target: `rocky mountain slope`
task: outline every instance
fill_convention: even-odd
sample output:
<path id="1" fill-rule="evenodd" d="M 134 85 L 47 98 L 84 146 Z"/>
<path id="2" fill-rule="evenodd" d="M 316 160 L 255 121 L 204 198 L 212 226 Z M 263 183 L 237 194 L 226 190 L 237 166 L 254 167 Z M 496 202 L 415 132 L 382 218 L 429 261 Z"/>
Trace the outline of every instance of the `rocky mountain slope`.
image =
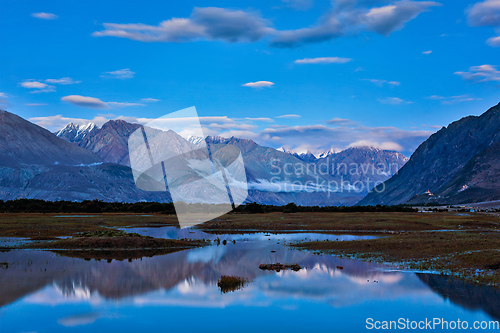
<path id="1" fill-rule="evenodd" d="M 166 202 L 170 201 L 169 193 L 146 192 L 138 190 L 134 182 L 130 168 L 121 165 L 106 163 L 98 156 L 92 152 L 59 138 L 50 132 L 11 113 L 4 111 L 0 111 L 0 200 L 7 200 L 21 198 L 33 198 L 49 200 L 88 200 L 97 199 L 105 201 L 111 201 L 134 202 L 144 200 Z"/>
<path id="2" fill-rule="evenodd" d="M 430 138 L 420 145 L 402 169 L 393 177 L 367 195 L 359 204 L 364 205 L 384 204 L 389 205 L 406 203 L 415 204 L 431 202 L 446 204 L 453 204 L 496 200 L 500 199 L 500 160 L 499 156 L 500 128 L 500 104 L 491 108 L 480 116 L 469 116 L 453 123 L 434 134 Z"/>
<path id="3" fill-rule="evenodd" d="M 323 154 L 324 158 L 318 158 L 312 154 L 297 154 L 291 151 L 260 146 L 252 140 L 235 138 L 210 137 L 204 138 L 192 136 L 186 139 L 184 145 L 189 144 L 195 146 L 209 144 L 213 154 L 224 154 L 224 146 L 235 146 L 240 149 L 245 165 L 249 191 L 248 202 L 254 201 L 269 204 L 286 204 L 290 202 L 305 205 L 351 205 L 358 201 L 378 182 L 384 181 L 397 171 L 407 160 L 402 154 L 367 147 L 353 148 L 337 154 L 330 151 Z M 73 130 L 74 125 L 70 124 L 56 134 L 94 152 L 106 161 L 130 166 L 127 143 L 130 134 L 140 126 L 119 120 L 106 122 L 101 129 L 90 131 L 79 140 L 74 139 L 79 128 Z M 357 188 L 352 185 L 355 181 Z"/>
<path id="4" fill-rule="evenodd" d="M 90 122 L 90 124 L 78 126 L 71 123 L 56 133 L 57 136 L 68 141 L 76 144 L 81 147 L 89 150 L 96 154 L 104 160 L 111 163 L 115 163 L 127 166 L 130 166 L 128 151 L 128 146 L 127 142 L 129 137 L 140 125 L 131 123 L 121 120 L 109 120 L 100 129 Z"/>

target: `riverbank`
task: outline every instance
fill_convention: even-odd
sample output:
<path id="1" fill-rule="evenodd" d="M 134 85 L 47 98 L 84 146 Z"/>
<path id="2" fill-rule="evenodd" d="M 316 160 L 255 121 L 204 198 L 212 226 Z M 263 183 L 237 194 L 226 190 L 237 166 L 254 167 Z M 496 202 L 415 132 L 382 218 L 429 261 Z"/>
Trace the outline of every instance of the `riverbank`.
<path id="1" fill-rule="evenodd" d="M 314 242 L 300 242 L 290 245 L 293 248 L 313 251 L 317 253 L 329 254 L 341 257 L 373 262 L 391 264 L 399 268 L 411 270 L 436 273 L 461 277 L 471 282 L 500 287 L 500 233 L 492 230 L 480 229 L 482 230 L 442 231 L 424 232 L 420 231 L 406 232 L 368 240 L 358 240 L 345 242 L 318 241 Z"/>

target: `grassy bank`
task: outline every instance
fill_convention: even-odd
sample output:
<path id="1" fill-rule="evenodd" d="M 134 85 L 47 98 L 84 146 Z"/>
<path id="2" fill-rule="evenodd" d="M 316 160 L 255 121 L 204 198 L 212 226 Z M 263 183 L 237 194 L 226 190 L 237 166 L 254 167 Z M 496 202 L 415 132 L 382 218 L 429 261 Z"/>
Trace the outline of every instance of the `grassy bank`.
<path id="1" fill-rule="evenodd" d="M 485 229 L 477 230 L 469 229 L 455 232 L 406 232 L 374 239 L 344 242 L 321 241 L 313 242 L 304 242 L 291 245 L 295 248 L 315 251 L 321 253 L 326 253 L 344 257 L 359 259 L 367 261 L 389 263 L 405 268 L 414 270 L 435 272 L 462 277 L 470 281 L 500 287 L 500 232 Z"/>
<path id="2" fill-rule="evenodd" d="M 252 230 L 276 232 L 287 231 L 312 230 L 333 233 L 366 233 L 371 234 L 416 231 L 443 230 L 453 230 L 486 228 L 491 229 L 500 228 L 500 217 L 496 214 L 490 214 L 476 213 L 464 214 L 452 212 L 428 213 L 378 212 L 356 212 L 340 213 L 309 212 L 305 213 L 288 213 L 248 214 L 228 214 L 208 222 L 196 226 L 196 228 L 213 233 L 227 233 Z"/>
<path id="3" fill-rule="evenodd" d="M 38 213 L 24 214 L 26 213 L 5 213 L 0 215 L 0 237 L 18 237 L 29 238 L 33 240 L 41 240 L 64 236 L 74 236 L 80 233 L 86 232 L 105 231 L 111 228 L 136 227 L 151 227 L 174 226 L 178 225 L 177 219 L 174 215 L 152 214 L 135 214 L 113 213 L 91 214 L 62 214 L 52 213 L 48 214 Z"/>

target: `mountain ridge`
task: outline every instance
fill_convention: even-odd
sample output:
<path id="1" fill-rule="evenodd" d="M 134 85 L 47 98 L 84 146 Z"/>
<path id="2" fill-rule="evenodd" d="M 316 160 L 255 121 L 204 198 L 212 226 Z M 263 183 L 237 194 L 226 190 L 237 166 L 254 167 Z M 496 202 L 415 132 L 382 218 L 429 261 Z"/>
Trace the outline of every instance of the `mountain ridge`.
<path id="1" fill-rule="evenodd" d="M 442 196 L 439 201 L 434 194 L 435 201 L 445 203 L 464 203 L 468 201 L 474 201 L 477 194 L 472 194 L 485 187 L 476 187 L 467 185 L 467 189 L 459 193 L 452 194 L 453 190 L 447 188 L 457 186 L 455 176 L 460 177 L 460 173 L 468 171 L 464 168 L 477 155 L 482 153 L 494 144 L 500 142 L 500 103 L 489 109 L 480 116 L 469 116 L 453 122 L 432 135 L 418 147 L 407 163 L 399 171 L 397 175 L 391 178 L 370 193 L 358 203 L 362 205 L 374 205 L 378 204 L 389 205 L 408 203 L 415 204 L 419 203 L 421 199 L 413 198 L 428 191 Z M 494 198 L 494 196 L 482 196 L 482 200 L 489 197 Z M 430 199 L 428 195 L 420 198 Z M 474 168 L 470 164 L 469 169 Z"/>

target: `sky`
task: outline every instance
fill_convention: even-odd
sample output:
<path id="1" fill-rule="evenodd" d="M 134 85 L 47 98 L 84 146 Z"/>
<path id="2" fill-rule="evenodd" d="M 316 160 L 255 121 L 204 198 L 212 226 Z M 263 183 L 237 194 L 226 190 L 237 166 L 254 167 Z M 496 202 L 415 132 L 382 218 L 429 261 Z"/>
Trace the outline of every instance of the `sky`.
<path id="1" fill-rule="evenodd" d="M 143 123 L 195 105 L 205 134 L 254 139 L 259 144 L 276 148 L 283 147 L 299 152 L 339 151 L 354 146 L 372 146 L 401 152 L 408 156 L 430 135 L 450 123 L 468 115 L 479 115 L 500 102 L 500 0 L 471 1 L 453 0 L 430 1 L 344 0 L 187 1 L 20 1 L 2 0 L 0 7 L 0 107 L 55 132 L 70 122 L 84 124 L 91 121 L 100 126 L 111 118 Z"/>

